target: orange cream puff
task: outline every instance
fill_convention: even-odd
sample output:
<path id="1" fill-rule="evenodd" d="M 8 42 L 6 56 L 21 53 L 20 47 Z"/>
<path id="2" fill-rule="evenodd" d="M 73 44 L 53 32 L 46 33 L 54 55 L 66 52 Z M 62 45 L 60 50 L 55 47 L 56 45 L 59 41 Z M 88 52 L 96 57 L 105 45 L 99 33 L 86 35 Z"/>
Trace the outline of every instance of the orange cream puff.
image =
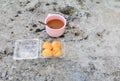
<path id="1" fill-rule="evenodd" d="M 50 42 L 49 41 L 45 41 L 43 44 L 42 48 L 45 49 L 50 49 L 51 51 L 52 47 L 52 46 Z"/>
<path id="2" fill-rule="evenodd" d="M 44 49 L 42 53 L 43 56 L 46 57 L 51 57 L 52 55 L 52 50 L 48 49 Z"/>
<path id="3" fill-rule="evenodd" d="M 61 56 L 61 49 L 59 48 L 53 48 L 53 51 L 52 49 L 53 56 L 58 56 L 56 57 Z"/>
<path id="4" fill-rule="evenodd" d="M 55 40 L 57 41 L 53 41 L 52 43 L 52 47 L 55 48 L 56 48 L 56 47 L 61 49 L 62 44 L 60 43 L 62 42 Z"/>

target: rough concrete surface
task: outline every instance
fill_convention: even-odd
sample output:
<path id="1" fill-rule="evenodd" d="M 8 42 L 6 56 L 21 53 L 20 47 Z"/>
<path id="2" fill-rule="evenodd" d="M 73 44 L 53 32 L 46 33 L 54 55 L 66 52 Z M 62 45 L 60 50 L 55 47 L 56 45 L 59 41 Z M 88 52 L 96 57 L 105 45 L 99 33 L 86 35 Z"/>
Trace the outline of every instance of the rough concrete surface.
<path id="1" fill-rule="evenodd" d="M 120 81 L 120 0 L 30 0 L 0 0 L 0 81 Z M 52 40 L 56 38 L 52 38 L 47 35 L 44 28 L 44 25 L 40 24 L 38 21 L 44 22 L 45 17 L 50 13 L 55 13 L 60 14 L 67 19 L 67 24 L 65 34 L 60 37 L 56 39 L 62 40 L 64 45 L 64 58 L 55 58 L 43 59 L 45 58 L 40 59 L 40 58 L 33 60 L 23 60 L 19 61 L 13 60 L 13 56 L 14 44 L 17 39 L 32 39 L 37 38 L 41 40 Z"/>

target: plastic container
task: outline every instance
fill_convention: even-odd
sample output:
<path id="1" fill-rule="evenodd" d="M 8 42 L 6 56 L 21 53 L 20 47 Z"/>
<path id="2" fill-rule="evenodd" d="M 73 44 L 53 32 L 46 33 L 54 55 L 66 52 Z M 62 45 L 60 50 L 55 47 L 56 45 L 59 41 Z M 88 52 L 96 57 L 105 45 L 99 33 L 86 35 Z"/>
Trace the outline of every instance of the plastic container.
<path id="1" fill-rule="evenodd" d="M 16 40 L 15 44 L 14 55 L 13 54 L 13 59 L 17 60 L 28 59 L 34 59 L 38 58 L 38 52 L 39 48 L 38 50 L 39 44 L 39 40 L 37 39 L 22 39 L 24 40 L 20 39 L 22 40 Z"/>
<path id="2" fill-rule="evenodd" d="M 41 41 L 41 43 L 40 43 L 40 47 L 39 46 L 40 50 L 39 50 L 39 58 L 63 58 L 64 57 L 64 53 L 65 53 L 65 47 L 64 47 L 64 43 L 61 40 L 57 40 L 57 41 L 60 41 L 62 45 L 61 47 L 61 55 L 60 56 L 49 56 L 49 57 L 45 57 L 45 56 L 44 57 L 42 53 L 43 52 L 43 48 L 42 48 L 43 44 L 45 41 Z M 54 40 L 52 42 L 49 41 L 51 44 Z M 46 40 L 47 41 L 47 40 Z"/>

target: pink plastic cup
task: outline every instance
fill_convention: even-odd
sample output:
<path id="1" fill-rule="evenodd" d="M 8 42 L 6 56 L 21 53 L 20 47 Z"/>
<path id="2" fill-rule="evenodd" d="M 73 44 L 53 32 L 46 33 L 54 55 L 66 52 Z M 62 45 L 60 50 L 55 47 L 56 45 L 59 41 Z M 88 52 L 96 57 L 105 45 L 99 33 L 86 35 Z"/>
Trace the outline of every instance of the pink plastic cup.
<path id="1" fill-rule="evenodd" d="M 46 24 L 50 21 L 56 19 L 57 19 L 63 22 L 64 23 L 63 27 L 59 28 L 60 29 L 56 29 L 50 28 L 50 27 L 46 25 L 46 31 L 49 36 L 54 37 L 58 37 L 62 35 L 64 33 L 66 24 L 66 19 L 62 16 L 58 14 L 48 14 L 48 15 L 45 20 L 45 24 Z"/>

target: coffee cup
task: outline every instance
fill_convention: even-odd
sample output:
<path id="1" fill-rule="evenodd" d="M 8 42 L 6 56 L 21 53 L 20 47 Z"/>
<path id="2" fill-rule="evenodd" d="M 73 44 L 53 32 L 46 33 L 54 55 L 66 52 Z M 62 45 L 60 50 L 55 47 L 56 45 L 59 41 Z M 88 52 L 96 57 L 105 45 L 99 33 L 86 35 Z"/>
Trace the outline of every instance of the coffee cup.
<path id="1" fill-rule="evenodd" d="M 64 34 L 66 23 L 66 19 L 62 16 L 58 14 L 48 14 L 48 15 L 45 20 L 44 23 L 46 24 L 46 28 L 45 28 L 48 35 L 52 37 L 58 37 L 62 35 L 63 34 Z"/>

